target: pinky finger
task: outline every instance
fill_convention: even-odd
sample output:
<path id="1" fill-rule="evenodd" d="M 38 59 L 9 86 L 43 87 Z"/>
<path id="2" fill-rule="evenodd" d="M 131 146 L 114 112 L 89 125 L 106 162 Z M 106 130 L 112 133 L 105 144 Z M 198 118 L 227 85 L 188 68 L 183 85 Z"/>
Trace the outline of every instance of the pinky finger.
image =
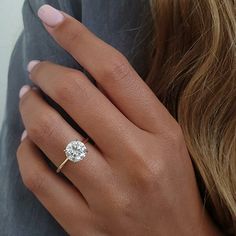
<path id="1" fill-rule="evenodd" d="M 37 198 L 55 219 L 70 235 L 85 235 L 84 232 L 88 232 L 91 228 L 91 213 L 86 202 L 78 190 L 71 184 L 58 175 L 52 172 L 52 171 L 46 163 L 42 154 L 32 141 L 26 137 L 24 133 L 23 140 L 17 151 L 17 158 L 21 176 L 24 184 Z"/>

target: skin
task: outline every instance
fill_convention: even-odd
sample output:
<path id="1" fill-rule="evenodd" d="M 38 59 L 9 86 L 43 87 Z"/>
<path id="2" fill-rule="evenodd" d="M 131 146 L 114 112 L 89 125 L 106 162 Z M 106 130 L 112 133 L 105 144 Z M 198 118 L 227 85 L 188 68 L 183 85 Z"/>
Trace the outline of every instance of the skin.
<path id="1" fill-rule="evenodd" d="M 64 149 L 69 142 L 76 139 L 83 140 L 82 135 L 76 132 L 56 111 L 45 102 L 39 91 L 30 89 L 20 98 L 20 112 L 28 135 L 22 141 L 17 152 L 17 159 L 24 184 L 32 192 L 51 214 L 70 235 L 118 235 L 166 235 L 221 235 L 216 227 L 211 221 L 203 207 L 196 181 L 193 168 L 180 126 L 136 72 L 122 54 L 98 38 L 82 24 L 64 13 L 65 19 L 55 27 L 44 26 L 50 35 L 83 66 L 94 78 L 97 82 L 98 87 L 94 86 L 82 72 L 44 61 L 36 65 L 30 72 L 30 78 L 40 89 L 60 105 L 89 136 L 96 144 L 87 143 L 88 153 L 86 158 L 78 163 L 67 162 L 61 171 L 68 180 L 57 174 L 47 165 L 42 152 L 58 167 L 65 159 Z"/>

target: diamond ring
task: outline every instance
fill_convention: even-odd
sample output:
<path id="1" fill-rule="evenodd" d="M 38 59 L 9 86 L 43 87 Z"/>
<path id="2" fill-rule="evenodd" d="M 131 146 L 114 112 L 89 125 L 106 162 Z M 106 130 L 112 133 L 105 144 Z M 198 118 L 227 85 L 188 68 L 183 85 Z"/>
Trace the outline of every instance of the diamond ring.
<path id="1" fill-rule="evenodd" d="M 69 160 L 75 163 L 80 161 L 84 159 L 86 156 L 88 152 L 88 150 L 86 146 L 84 145 L 88 142 L 89 138 L 86 138 L 82 141 L 76 140 L 72 141 L 67 145 L 65 150 L 64 150 L 66 158 L 60 166 L 58 167 L 56 172 L 59 173 L 63 167 Z"/>

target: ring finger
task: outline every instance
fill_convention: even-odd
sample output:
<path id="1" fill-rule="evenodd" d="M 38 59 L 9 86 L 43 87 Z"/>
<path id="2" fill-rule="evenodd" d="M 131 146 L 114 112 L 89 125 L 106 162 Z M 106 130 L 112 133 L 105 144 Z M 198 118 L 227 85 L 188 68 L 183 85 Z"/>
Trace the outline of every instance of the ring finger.
<path id="1" fill-rule="evenodd" d="M 84 138 L 69 125 L 55 110 L 46 103 L 38 92 L 33 90 L 29 90 L 21 97 L 20 104 L 20 110 L 23 122 L 30 138 L 57 167 L 66 159 L 64 152 L 66 145 L 73 140 L 78 140 L 82 141 Z M 89 143 L 85 143 L 88 150 L 86 158 L 78 163 L 67 162 L 61 171 L 82 193 L 88 202 L 94 197 L 94 192 L 98 191 L 98 193 L 110 177 L 110 167 L 101 152 L 96 147 Z"/>
<path id="2" fill-rule="evenodd" d="M 31 191 L 58 222 L 70 235 L 77 235 L 79 231 L 82 235 L 86 235 L 89 231 L 91 236 L 94 234 L 94 230 L 92 218 L 93 213 L 89 209 L 87 204 L 79 192 L 75 187 L 52 172 L 43 159 L 42 153 L 38 149 L 27 137 L 22 142 L 17 151 L 17 158 L 23 182 L 27 188 Z"/>

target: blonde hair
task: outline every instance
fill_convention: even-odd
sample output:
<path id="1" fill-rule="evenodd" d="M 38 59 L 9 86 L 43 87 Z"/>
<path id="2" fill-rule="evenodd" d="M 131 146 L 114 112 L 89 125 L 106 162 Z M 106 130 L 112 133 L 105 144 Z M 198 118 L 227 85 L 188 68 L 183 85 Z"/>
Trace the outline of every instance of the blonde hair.
<path id="1" fill-rule="evenodd" d="M 152 43 L 153 48 L 150 72 L 145 81 L 180 124 L 183 130 L 187 146 L 194 165 L 199 186 L 205 206 L 218 226 L 227 234 L 236 234 L 236 59 L 236 21 L 235 0 L 151 0 L 154 23 L 154 35 Z"/>

